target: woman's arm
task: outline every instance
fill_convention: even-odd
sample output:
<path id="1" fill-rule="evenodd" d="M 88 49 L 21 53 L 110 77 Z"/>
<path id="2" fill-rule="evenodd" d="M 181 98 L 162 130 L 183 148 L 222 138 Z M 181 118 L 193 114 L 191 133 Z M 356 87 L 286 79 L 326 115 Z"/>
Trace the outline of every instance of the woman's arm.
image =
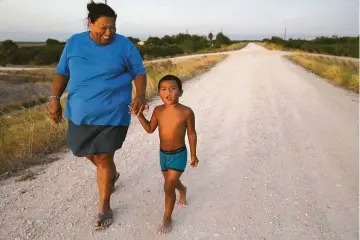
<path id="1" fill-rule="evenodd" d="M 53 96 L 50 100 L 50 116 L 53 121 L 57 124 L 61 123 L 62 117 L 62 108 L 60 102 L 60 98 L 64 92 L 67 86 L 69 79 L 70 73 L 67 56 L 67 50 L 68 42 L 67 42 L 64 48 L 57 67 L 56 70 L 56 74 L 53 81 L 52 88 L 52 96 Z"/>
<path id="2" fill-rule="evenodd" d="M 69 78 L 68 76 L 60 75 L 61 74 L 56 74 L 53 82 L 52 89 L 52 96 L 56 96 L 60 98 L 64 92 L 67 86 Z"/>
<path id="3" fill-rule="evenodd" d="M 135 83 L 136 93 L 136 97 L 141 97 L 145 99 L 146 90 L 147 80 L 147 76 L 145 74 L 141 74 L 136 76 L 134 81 Z"/>
<path id="4" fill-rule="evenodd" d="M 70 72 L 68 60 L 68 47 L 70 43 L 70 40 L 68 40 L 64 47 L 57 66 L 56 69 L 56 74 L 53 82 L 52 89 L 52 95 L 55 96 L 61 97 L 65 90 L 68 82 L 69 80 Z"/>
<path id="5" fill-rule="evenodd" d="M 130 74 L 133 76 L 135 85 L 136 95 L 132 102 L 131 106 L 132 108 L 133 113 L 137 115 L 139 111 L 141 106 L 146 104 L 146 100 L 145 98 L 147 82 L 146 70 L 142 60 L 142 58 L 138 50 L 134 44 L 129 40 L 127 40 L 129 45 L 128 50 L 128 54 L 127 63 Z"/>

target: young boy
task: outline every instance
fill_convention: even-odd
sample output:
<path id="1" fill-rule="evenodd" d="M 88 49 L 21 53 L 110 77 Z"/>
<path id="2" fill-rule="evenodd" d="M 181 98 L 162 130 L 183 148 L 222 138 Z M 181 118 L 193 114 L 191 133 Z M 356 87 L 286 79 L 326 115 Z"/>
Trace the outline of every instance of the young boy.
<path id="1" fill-rule="evenodd" d="M 192 109 L 179 103 L 179 98 L 183 93 L 181 80 L 177 77 L 173 75 L 167 75 L 160 79 L 158 86 L 159 95 L 164 104 L 156 106 L 149 122 L 142 113 L 144 106 L 142 106 L 137 118 L 148 133 L 153 133 L 159 125 L 160 149 L 160 165 L 165 181 L 164 185 L 165 197 L 165 211 L 162 224 L 159 229 L 159 233 L 166 234 L 171 231 L 172 224 L 172 220 L 171 216 L 173 211 L 176 199 L 175 189 L 179 190 L 179 205 L 185 206 L 187 204 L 186 199 L 186 194 L 187 188 L 181 183 L 180 178 L 186 167 L 187 163 L 187 149 L 185 143 L 185 134 L 187 132 L 191 156 L 191 166 L 196 167 L 199 163 L 196 153 L 197 136 L 195 128 L 195 117 Z"/>

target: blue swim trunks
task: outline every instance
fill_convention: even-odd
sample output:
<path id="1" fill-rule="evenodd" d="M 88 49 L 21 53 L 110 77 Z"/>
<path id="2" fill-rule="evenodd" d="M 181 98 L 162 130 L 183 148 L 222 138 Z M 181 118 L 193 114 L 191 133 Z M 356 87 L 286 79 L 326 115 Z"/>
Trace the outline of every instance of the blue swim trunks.
<path id="1" fill-rule="evenodd" d="M 186 146 L 182 147 L 182 148 L 171 151 L 165 151 L 161 149 L 160 150 L 160 163 L 161 171 L 166 171 L 169 169 L 181 172 L 184 172 L 185 169 L 187 164 L 187 150 Z"/>

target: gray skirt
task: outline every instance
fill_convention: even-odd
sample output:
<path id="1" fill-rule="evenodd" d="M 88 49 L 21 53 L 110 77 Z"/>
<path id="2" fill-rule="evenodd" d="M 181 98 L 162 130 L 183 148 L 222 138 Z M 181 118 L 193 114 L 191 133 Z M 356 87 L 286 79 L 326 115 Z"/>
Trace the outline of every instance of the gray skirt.
<path id="1" fill-rule="evenodd" d="M 128 129 L 128 126 L 112 126 L 90 125 L 75 125 L 72 121 L 68 120 L 68 124 L 67 143 L 69 148 L 75 156 L 80 157 L 84 157 L 87 155 L 103 154 L 112 153 L 121 148 L 126 137 Z"/>

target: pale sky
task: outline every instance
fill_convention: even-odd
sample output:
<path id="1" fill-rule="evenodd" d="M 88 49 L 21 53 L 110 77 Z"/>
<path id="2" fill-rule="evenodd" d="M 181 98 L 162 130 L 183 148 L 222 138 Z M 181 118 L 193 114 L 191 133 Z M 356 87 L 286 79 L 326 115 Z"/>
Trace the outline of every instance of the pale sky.
<path id="1" fill-rule="evenodd" d="M 277 36 L 283 37 L 285 28 L 287 28 L 287 37 L 309 37 L 339 35 L 359 35 L 359 0 L 353 0 L 207 0 L 108 0 L 108 4 L 118 13 L 117 32 L 124 35 L 138 37 L 145 40 L 149 35 L 156 36 L 162 36 L 166 34 L 176 34 L 187 30 L 191 34 L 208 34 L 210 30 L 215 34 L 220 31 L 234 39 L 262 39 L 266 37 Z M 48 38 L 55 38 L 62 41 L 75 33 L 87 30 L 84 21 L 87 15 L 86 4 L 89 0 L 0 0 L 0 40 L 9 39 L 17 41 L 44 41 Z"/>

